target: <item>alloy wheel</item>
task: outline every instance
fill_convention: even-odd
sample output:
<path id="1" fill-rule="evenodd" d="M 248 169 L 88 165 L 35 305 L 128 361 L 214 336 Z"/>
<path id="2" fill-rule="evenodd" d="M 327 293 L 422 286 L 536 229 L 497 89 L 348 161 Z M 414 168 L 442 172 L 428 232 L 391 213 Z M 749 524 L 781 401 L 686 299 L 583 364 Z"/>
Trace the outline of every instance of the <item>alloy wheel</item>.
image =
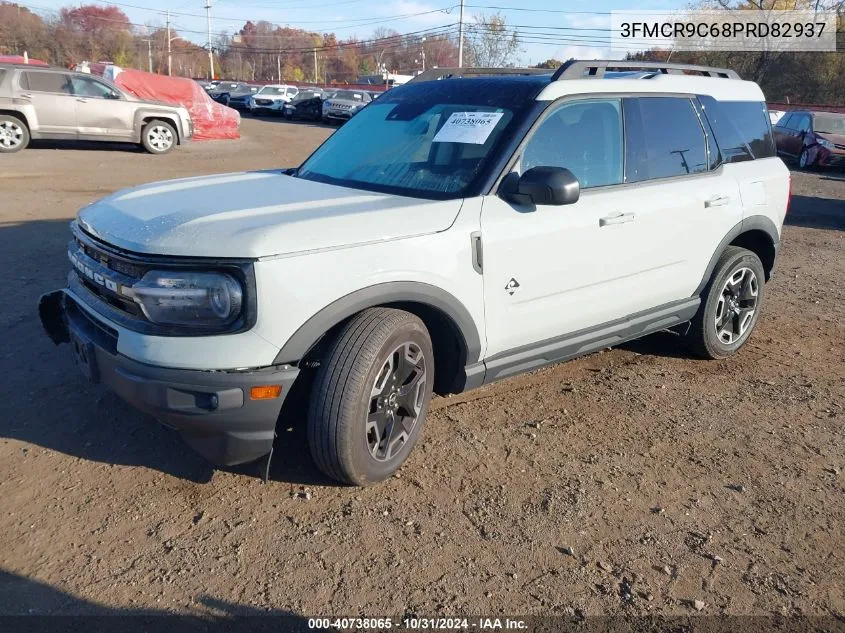
<path id="1" fill-rule="evenodd" d="M 714 324 L 717 336 L 720 342 L 727 345 L 734 344 L 746 335 L 754 317 L 758 305 L 759 285 L 756 274 L 749 268 L 743 267 L 733 272 L 724 285 L 717 303 L 714 320 Z"/>
<path id="2" fill-rule="evenodd" d="M 173 134 L 169 128 L 162 126 L 154 126 L 148 133 L 148 140 L 150 145 L 157 151 L 164 151 L 170 148 L 173 143 Z"/>
<path id="3" fill-rule="evenodd" d="M 799 165 L 802 169 L 807 167 L 809 160 L 808 151 L 805 147 L 802 151 L 799 157 Z"/>
<path id="4" fill-rule="evenodd" d="M 411 434 L 418 421 L 425 398 L 427 374 L 425 357 L 419 346 L 409 341 L 399 346 L 390 353 L 380 369 L 371 391 L 370 404 L 366 425 L 366 438 L 371 456 L 378 461 L 388 461 L 397 455 Z"/>
<path id="5" fill-rule="evenodd" d="M 24 136 L 24 131 L 22 127 L 16 123 L 7 120 L 5 121 L 0 121 L 0 145 L 5 149 L 14 149 L 22 144 Z"/>

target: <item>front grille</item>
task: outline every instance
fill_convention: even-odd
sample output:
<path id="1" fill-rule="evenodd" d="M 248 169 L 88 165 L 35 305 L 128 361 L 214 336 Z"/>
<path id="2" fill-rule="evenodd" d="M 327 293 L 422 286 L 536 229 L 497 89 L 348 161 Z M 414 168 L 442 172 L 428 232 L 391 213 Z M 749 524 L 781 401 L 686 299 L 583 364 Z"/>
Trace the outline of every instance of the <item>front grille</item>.
<path id="1" fill-rule="evenodd" d="M 841 144 L 836 144 L 834 145 L 836 149 L 845 150 L 845 145 Z"/>
<path id="2" fill-rule="evenodd" d="M 256 106 L 257 105 L 262 105 L 266 106 L 267 105 L 272 105 L 274 102 L 272 100 L 262 99 L 255 99 Z"/>

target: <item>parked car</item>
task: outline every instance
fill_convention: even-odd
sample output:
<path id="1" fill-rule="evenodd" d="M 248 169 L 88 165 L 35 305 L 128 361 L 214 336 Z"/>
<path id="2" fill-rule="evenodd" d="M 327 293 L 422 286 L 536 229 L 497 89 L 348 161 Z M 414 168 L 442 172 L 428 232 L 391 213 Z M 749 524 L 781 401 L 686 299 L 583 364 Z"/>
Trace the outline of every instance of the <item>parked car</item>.
<path id="1" fill-rule="evenodd" d="M 249 104 L 249 111 L 253 114 L 258 115 L 265 114 L 281 114 L 285 104 L 290 102 L 299 92 L 298 88 L 294 86 L 284 85 L 266 85 L 259 89 L 251 98 Z"/>
<path id="2" fill-rule="evenodd" d="M 388 478 L 402 465 L 420 436 L 433 393 L 457 393 L 669 328 L 699 357 L 723 360 L 743 348 L 759 321 L 776 258 L 790 191 L 790 172 L 776 155 L 762 90 L 729 70 L 661 63 L 573 61 L 547 74 L 445 69 L 423 74 L 367 106 L 297 168 L 176 180 L 117 192 L 82 209 L 72 225 L 68 286 L 42 297 L 38 311 L 53 342 L 69 342 L 82 373 L 181 432 L 192 446 L 217 464 L 242 463 L 270 455 L 277 425 L 289 426 L 287 398 L 308 397 L 307 438 L 316 466 L 335 480 L 362 485 Z M 660 68 L 650 79 L 603 79 L 606 66 Z"/>
<path id="3" fill-rule="evenodd" d="M 328 122 L 333 123 L 341 123 L 347 121 L 373 100 L 367 91 L 343 90 L 337 92 L 329 99 L 323 102 L 323 119 Z"/>
<path id="4" fill-rule="evenodd" d="M 177 145 L 185 143 L 193 136 L 193 123 L 187 110 L 183 107 L 141 100 L 103 79 L 86 73 L 78 73 L 56 68 L 45 68 L 26 65 L 0 65 L 0 153 L 16 152 L 27 147 L 31 139 L 88 140 L 139 143 L 151 154 L 166 154 Z"/>
<path id="5" fill-rule="evenodd" d="M 327 95 L 322 90 L 302 90 L 290 103 L 283 105 L 283 116 L 291 120 L 300 119 L 305 119 L 315 121 L 320 121 L 322 116 L 322 104 Z"/>
<path id="6" fill-rule="evenodd" d="M 775 125 L 774 132 L 778 153 L 786 157 L 797 160 L 799 167 L 803 169 L 815 166 L 832 167 L 845 167 L 845 114 L 805 111 L 790 111 Z"/>
<path id="7" fill-rule="evenodd" d="M 776 125 L 780 120 L 786 113 L 786 112 L 778 110 L 774 110 L 770 109 L 769 111 L 769 115 L 772 125 Z"/>
<path id="8" fill-rule="evenodd" d="M 250 97 L 258 92 L 261 86 L 252 85 L 240 82 L 221 82 L 209 95 L 215 101 L 224 105 L 238 109 L 247 109 Z"/>

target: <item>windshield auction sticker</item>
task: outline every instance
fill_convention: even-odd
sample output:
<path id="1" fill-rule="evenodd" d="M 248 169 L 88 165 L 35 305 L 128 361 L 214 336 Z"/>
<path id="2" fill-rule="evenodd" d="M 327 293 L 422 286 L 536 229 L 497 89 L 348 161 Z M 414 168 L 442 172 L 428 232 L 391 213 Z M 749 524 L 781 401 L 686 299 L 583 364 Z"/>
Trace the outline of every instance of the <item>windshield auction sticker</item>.
<path id="1" fill-rule="evenodd" d="M 455 112 L 449 118 L 434 137 L 433 142 L 450 143 L 481 144 L 485 143 L 503 115 L 503 112 Z"/>

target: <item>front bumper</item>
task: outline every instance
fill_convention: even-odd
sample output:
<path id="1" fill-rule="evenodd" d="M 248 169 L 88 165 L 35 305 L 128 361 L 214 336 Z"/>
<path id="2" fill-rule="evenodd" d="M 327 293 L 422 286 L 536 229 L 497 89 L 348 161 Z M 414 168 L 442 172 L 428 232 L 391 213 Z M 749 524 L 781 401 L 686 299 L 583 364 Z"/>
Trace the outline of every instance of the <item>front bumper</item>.
<path id="1" fill-rule="evenodd" d="M 839 149 L 832 151 L 825 148 L 820 148 L 818 153 L 817 164 L 826 167 L 845 167 L 845 151 L 839 150 Z"/>
<path id="2" fill-rule="evenodd" d="M 43 295 L 39 304 L 39 315 L 46 332 L 56 344 L 70 342 L 77 364 L 90 381 L 105 384 L 130 404 L 180 432 L 189 445 L 214 464 L 229 466 L 254 460 L 270 452 L 274 440 L 276 423 L 284 401 L 299 373 L 299 369 L 292 366 L 280 366 L 238 371 L 202 371 L 165 368 L 137 362 L 117 352 L 117 338 L 114 331 L 94 316 L 65 289 Z M 250 399 L 250 388 L 258 385 L 282 385 L 281 395 L 275 399 L 255 400 Z"/>
<path id="3" fill-rule="evenodd" d="M 355 111 L 347 110 L 335 111 L 337 110 L 330 110 L 325 113 L 325 118 L 343 121 L 349 121 L 356 112 Z"/>

